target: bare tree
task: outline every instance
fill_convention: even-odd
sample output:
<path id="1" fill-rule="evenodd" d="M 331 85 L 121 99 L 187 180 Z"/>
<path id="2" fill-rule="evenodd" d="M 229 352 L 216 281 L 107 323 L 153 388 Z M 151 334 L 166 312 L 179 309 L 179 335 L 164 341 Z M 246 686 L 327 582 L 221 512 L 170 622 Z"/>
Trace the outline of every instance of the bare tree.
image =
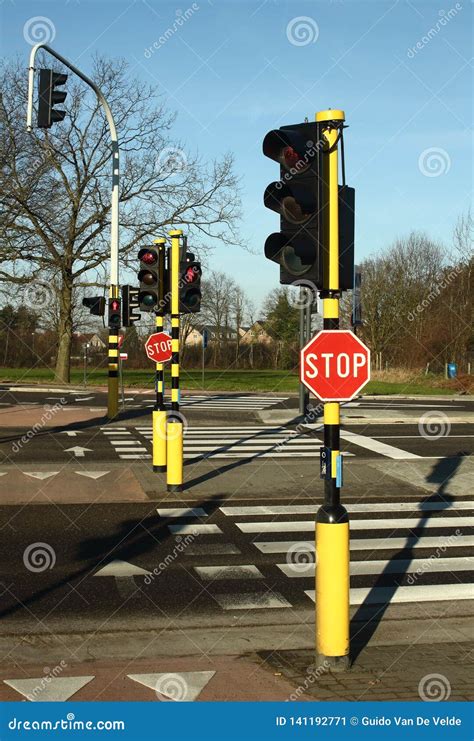
<path id="1" fill-rule="evenodd" d="M 94 271 L 105 264 L 109 254 L 111 154 L 107 122 L 96 97 L 71 77 L 67 83 L 66 119 L 48 131 L 25 132 L 26 76 L 23 63 L 19 60 L 1 65 L 3 95 L 0 104 L 0 124 L 2 136 L 0 147 L 0 280 L 21 284 L 26 281 L 47 281 L 54 291 L 58 306 L 58 345 L 55 376 L 62 381 L 69 381 L 74 294 L 77 285 L 95 281 Z M 122 260 L 143 241 L 165 234 L 170 226 L 185 228 L 197 243 L 203 240 L 208 248 L 216 239 L 222 244 L 238 244 L 239 238 L 234 228 L 240 214 L 238 186 L 230 153 L 208 164 L 169 137 L 174 118 L 152 87 L 130 77 L 126 62 L 96 57 L 91 76 L 109 101 L 117 126 L 122 159 L 120 197 L 121 206 L 120 231 Z"/>

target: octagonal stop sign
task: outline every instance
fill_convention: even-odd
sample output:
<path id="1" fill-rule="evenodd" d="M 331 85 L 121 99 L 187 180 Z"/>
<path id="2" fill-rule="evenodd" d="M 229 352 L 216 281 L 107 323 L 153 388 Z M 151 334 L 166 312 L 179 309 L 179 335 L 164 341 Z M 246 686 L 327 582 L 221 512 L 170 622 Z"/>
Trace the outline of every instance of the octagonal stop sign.
<path id="1" fill-rule="evenodd" d="M 301 351 L 300 370 L 301 381 L 322 401 L 347 401 L 353 398 L 370 379 L 370 351 L 366 346 L 353 332 L 344 330 L 322 330 L 315 335 Z"/>
<path id="2" fill-rule="evenodd" d="M 158 363 L 165 362 L 171 359 L 172 355 L 172 339 L 166 332 L 158 332 L 150 335 L 145 344 L 145 350 L 148 358 Z"/>

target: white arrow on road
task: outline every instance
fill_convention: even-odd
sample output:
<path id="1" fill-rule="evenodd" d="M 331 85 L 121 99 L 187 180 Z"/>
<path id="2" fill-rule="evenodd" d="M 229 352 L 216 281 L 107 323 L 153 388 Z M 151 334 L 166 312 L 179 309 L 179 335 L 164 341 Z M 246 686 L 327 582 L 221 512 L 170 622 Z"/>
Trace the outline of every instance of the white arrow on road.
<path id="1" fill-rule="evenodd" d="M 73 452 L 76 458 L 77 457 L 85 457 L 85 452 L 87 451 L 92 452 L 92 449 L 89 449 L 85 447 L 75 446 L 65 450 L 65 452 Z"/>
<path id="2" fill-rule="evenodd" d="M 60 435 L 61 434 L 65 434 L 68 436 L 76 436 L 80 433 L 76 431 L 61 431 Z"/>

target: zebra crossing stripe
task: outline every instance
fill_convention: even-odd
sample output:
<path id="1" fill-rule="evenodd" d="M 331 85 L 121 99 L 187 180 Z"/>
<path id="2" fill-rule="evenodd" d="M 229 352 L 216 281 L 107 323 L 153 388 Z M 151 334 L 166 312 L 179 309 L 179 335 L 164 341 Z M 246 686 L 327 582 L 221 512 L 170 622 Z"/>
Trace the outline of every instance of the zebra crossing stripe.
<path id="1" fill-rule="evenodd" d="M 181 507 L 177 507 L 173 508 L 158 508 L 157 512 L 160 517 L 207 517 L 208 515 L 204 509 L 200 507 L 195 508 Z"/>
<path id="2" fill-rule="evenodd" d="M 474 557 L 455 557 L 454 558 L 412 559 L 391 559 L 368 561 L 356 561 L 350 563 L 350 572 L 351 576 L 387 574 L 409 574 L 419 571 L 423 573 L 426 569 L 430 572 L 441 572 L 470 571 L 474 565 Z M 314 578 L 315 562 L 304 563 L 296 561 L 293 563 L 275 564 L 288 578 Z"/>
<path id="3" fill-rule="evenodd" d="M 179 535 L 189 534 L 193 535 L 208 534 L 222 534 L 222 530 L 215 524 L 201 524 L 197 523 L 195 524 L 184 524 L 168 525 L 168 529 L 172 534 Z"/>
<path id="4" fill-rule="evenodd" d="M 424 520 L 420 523 L 420 518 L 351 520 L 351 530 L 372 530 L 376 529 L 387 530 L 424 528 L 460 528 L 474 526 L 474 518 L 470 517 L 438 517 Z M 312 521 L 258 522 L 234 523 L 244 533 L 283 532 L 314 532 L 316 523 Z"/>
<path id="5" fill-rule="evenodd" d="M 263 575 L 255 565 L 250 564 L 248 565 L 233 565 L 211 566 L 198 566 L 193 568 L 200 578 L 205 581 L 212 581 L 222 579 L 264 579 Z"/>
<path id="6" fill-rule="evenodd" d="M 469 548 L 474 546 L 474 536 L 457 535 L 454 539 L 444 539 L 440 536 L 433 537 L 425 536 L 418 538 L 414 536 L 395 538 L 352 539 L 350 542 L 350 551 L 399 550 L 404 548 L 409 549 L 431 549 L 440 547 L 447 548 L 454 547 Z M 293 552 L 294 549 L 301 549 L 303 541 L 288 540 L 290 541 L 269 541 L 253 542 L 253 544 L 261 553 L 269 554 Z M 308 543 L 308 552 L 314 551 L 314 547 L 313 543 Z"/>
<path id="7" fill-rule="evenodd" d="M 354 588 L 350 590 L 350 604 L 356 606 L 364 603 L 375 604 L 421 602 L 466 600 L 473 600 L 473 592 L 471 584 L 441 584 L 439 585 L 410 586 L 394 587 Z M 305 590 L 305 594 L 315 603 L 315 590 Z"/>
<path id="8" fill-rule="evenodd" d="M 474 509 L 474 501 L 465 501 L 445 502 L 426 501 L 420 503 L 412 502 L 402 502 L 398 503 L 390 502 L 375 503 L 347 504 L 345 506 L 349 513 L 368 512 L 387 512 L 406 511 L 413 512 L 469 510 Z M 270 506 L 266 505 L 232 506 L 219 508 L 222 513 L 227 516 L 285 515 L 314 514 L 319 507 L 319 503 L 305 505 L 280 505 Z"/>
<path id="9" fill-rule="evenodd" d="M 218 604 L 225 610 L 240 610 L 263 609 L 288 608 L 292 606 L 282 595 L 277 592 L 272 591 L 263 593 L 232 593 L 218 594 L 212 595 Z"/>

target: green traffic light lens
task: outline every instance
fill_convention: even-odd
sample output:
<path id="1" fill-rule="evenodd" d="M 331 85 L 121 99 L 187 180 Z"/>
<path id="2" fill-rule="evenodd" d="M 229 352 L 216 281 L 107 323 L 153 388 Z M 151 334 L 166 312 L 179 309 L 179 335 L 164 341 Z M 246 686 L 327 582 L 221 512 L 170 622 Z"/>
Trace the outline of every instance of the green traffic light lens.
<path id="1" fill-rule="evenodd" d="M 154 296 L 150 294 L 146 294 L 142 299 L 142 303 L 146 306 L 153 306 L 156 302 L 156 300 Z"/>

